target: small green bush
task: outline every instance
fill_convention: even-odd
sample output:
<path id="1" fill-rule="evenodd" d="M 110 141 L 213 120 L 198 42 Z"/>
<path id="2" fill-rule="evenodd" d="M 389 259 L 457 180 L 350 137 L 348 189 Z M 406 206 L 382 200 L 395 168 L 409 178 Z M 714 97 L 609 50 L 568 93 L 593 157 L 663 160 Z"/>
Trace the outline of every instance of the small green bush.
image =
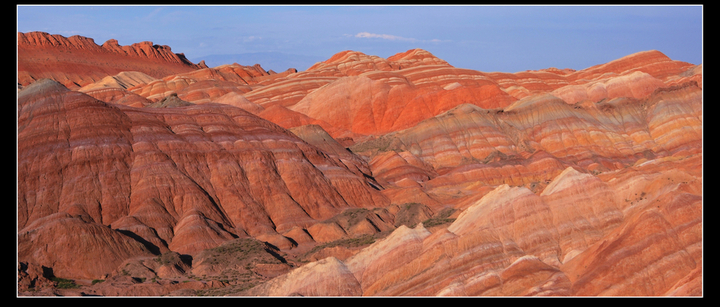
<path id="1" fill-rule="evenodd" d="M 353 238 L 341 239 L 326 243 L 316 246 L 304 255 L 306 256 L 310 255 L 322 249 L 326 248 L 339 246 L 348 247 L 358 247 L 362 246 L 369 245 L 375 242 L 375 237 L 371 235 L 364 235 L 357 237 Z"/>
<path id="2" fill-rule="evenodd" d="M 423 226 L 427 228 L 427 227 L 431 227 L 448 223 L 452 223 L 456 220 L 453 218 L 432 218 L 427 220 L 423 221 Z"/>
<path id="3" fill-rule="evenodd" d="M 57 288 L 60 289 L 76 289 L 81 287 L 75 283 L 74 280 L 72 280 L 61 278 L 54 277 L 50 280 L 57 282 Z"/>

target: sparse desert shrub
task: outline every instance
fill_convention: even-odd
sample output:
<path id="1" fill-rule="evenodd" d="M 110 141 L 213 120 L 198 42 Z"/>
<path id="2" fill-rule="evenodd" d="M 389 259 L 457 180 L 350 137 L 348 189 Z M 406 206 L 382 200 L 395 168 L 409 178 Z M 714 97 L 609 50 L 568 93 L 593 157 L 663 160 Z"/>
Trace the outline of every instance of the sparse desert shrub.
<path id="1" fill-rule="evenodd" d="M 445 208 L 433 217 L 422 222 L 424 227 L 431 227 L 445 224 L 454 222 L 456 220 L 453 218 L 449 218 L 455 211 L 455 209 L 451 208 Z"/>
<path id="2" fill-rule="evenodd" d="M 338 246 L 349 247 L 358 247 L 362 246 L 369 245 L 375 242 L 375 237 L 372 235 L 366 235 L 368 234 L 357 237 L 337 240 L 329 242 L 316 246 L 308 252 L 307 252 L 303 258 L 325 248 L 329 248 Z"/>
<path id="3" fill-rule="evenodd" d="M 405 203 L 399 206 L 400 208 L 399 212 L 396 213 L 395 218 L 395 226 L 398 227 L 404 225 L 413 228 L 416 226 L 422 216 L 427 214 L 429 210 L 425 205 L 418 203 L 412 202 L 410 203 Z"/>
<path id="4" fill-rule="evenodd" d="M 348 218 L 347 222 L 349 227 L 356 224 L 365 218 L 370 211 L 368 209 L 362 208 L 352 208 L 354 209 L 349 209 L 344 211 L 341 215 L 344 217 Z"/>
<path id="5" fill-rule="evenodd" d="M 180 255 L 176 252 L 168 251 L 170 252 L 166 252 L 155 258 L 155 261 L 161 264 L 162 265 L 174 264 L 180 262 Z"/>
<path id="6" fill-rule="evenodd" d="M 441 225 L 448 223 L 451 223 L 455 221 L 455 219 L 447 218 L 432 218 L 422 222 L 424 227 L 431 227 Z"/>
<path id="7" fill-rule="evenodd" d="M 59 289 L 76 289 L 81 287 L 75 283 L 74 280 L 67 279 L 55 277 L 51 278 L 51 280 L 58 283 L 56 287 Z"/>

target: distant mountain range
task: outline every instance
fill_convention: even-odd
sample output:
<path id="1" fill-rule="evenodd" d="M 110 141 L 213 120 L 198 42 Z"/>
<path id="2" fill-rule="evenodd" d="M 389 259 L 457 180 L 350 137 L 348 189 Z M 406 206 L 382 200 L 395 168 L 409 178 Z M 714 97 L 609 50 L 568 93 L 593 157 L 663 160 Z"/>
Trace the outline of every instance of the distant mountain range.
<path id="1" fill-rule="evenodd" d="M 281 72 L 293 67 L 299 71 L 303 71 L 318 62 L 324 61 L 326 58 L 319 56 L 312 56 L 282 53 L 278 52 L 257 52 L 255 53 L 229 54 L 221 54 L 209 55 L 192 59 L 192 62 L 197 63 L 203 60 L 210 67 L 214 67 L 226 64 L 236 63 L 249 66 L 256 64 L 260 64 L 263 68 L 277 72 Z"/>

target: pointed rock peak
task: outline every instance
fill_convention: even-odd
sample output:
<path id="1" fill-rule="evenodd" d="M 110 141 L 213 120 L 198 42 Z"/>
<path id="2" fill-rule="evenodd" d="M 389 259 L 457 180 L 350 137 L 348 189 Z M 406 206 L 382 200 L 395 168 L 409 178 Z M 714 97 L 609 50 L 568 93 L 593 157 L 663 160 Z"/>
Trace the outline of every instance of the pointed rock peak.
<path id="1" fill-rule="evenodd" d="M 592 175 L 580 172 L 571 167 L 567 167 L 564 171 L 554 178 L 550 184 L 546 187 L 540 195 L 542 196 L 552 194 L 559 191 L 563 190 L 571 186 L 578 184 L 578 181 L 586 180 L 592 178 Z"/>
<path id="2" fill-rule="evenodd" d="M 512 187 L 507 184 L 503 184 L 488 193 L 479 200 L 463 211 L 458 217 L 447 229 L 454 234 L 461 235 L 469 231 L 488 226 L 477 223 L 491 210 L 510 204 L 517 199 L 524 197 L 538 197 L 532 191 L 525 187 Z"/>
<path id="3" fill-rule="evenodd" d="M 342 51 L 335 54 L 329 59 L 323 62 L 328 64 L 333 63 L 356 61 L 362 58 L 367 57 L 369 56 L 361 52 L 349 50 L 344 50 L 346 51 Z"/>
<path id="4" fill-rule="evenodd" d="M 430 232 L 420 223 L 413 228 L 408 227 L 405 225 L 400 226 L 396 229 L 397 233 L 393 232 L 392 236 L 393 235 L 397 237 L 404 237 L 408 236 L 423 239 L 428 236 L 429 236 Z"/>
<path id="5" fill-rule="evenodd" d="M 55 48 L 59 47 L 68 48 L 96 48 L 98 47 L 92 38 L 85 37 L 77 35 L 74 35 L 68 38 L 58 34 L 50 34 L 46 32 L 35 31 L 26 33 L 18 32 L 18 47 L 31 48 L 44 48 L 51 47 Z"/>
<path id="6" fill-rule="evenodd" d="M 141 46 L 154 47 L 158 47 L 160 46 L 156 45 L 151 41 L 143 41 L 141 42 L 132 44 L 131 46 Z"/>
<path id="7" fill-rule="evenodd" d="M 369 254 L 378 255 L 383 251 L 387 252 L 394 247 L 399 246 L 407 242 L 412 241 L 420 242 L 431 234 L 424 226 L 419 224 L 414 227 L 416 228 L 411 228 L 405 225 L 401 225 L 393 231 L 385 238 L 374 243 L 369 248 L 365 249 L 360 252 Z M 362 256 L 355 256 L 351 258 L 357 258 L 362 259 Z"/>
<path id="8" fill-rule="evenodd" d="M 102 47 L 104 48 L 113 47 L 119 47 L 119 42 L 115 39 L 110 39 L 103 43 Z"/>
<path id="9" fill-rule="evenodd" d="M 127 89 L 138 85 L 145 84 L 158 80 L 142 72 L 136 71 L 123 71 L 114 76 L 108 76 L 97 82 L 82 87 L 79 91 L 86 92 L 93 89 L 109 87 L 114 87 Z"/>
<path id="10" fill-rule="evenodd" d="M 423 49 L 417 48 L 415 49 L 411 49 L 404 52 L 398 53 L 394 55 L 387 58 L 390 61 L 395 61 L 404 59 L 419 58 L 423 58 L 430 57 L 437 58 L 429 52 Z"/>
<path id="11" fill-rule="evenodd" d="M 431 53 L 423 49 L 418 48 L 414 49 L 411 49 L 402 53 L 398 53 L 392 56 L 387 58 L 388 61 L 393 62 L 412 62 L 421 63 L 424 65 L 449 65 L 447 62 L 435 56 Z"/>
<path id="12" fill-rule="evenodd" d="M 416 244 L 420 245 L 425 238 L 429 237 L 432 233 L 421 225 L 418 225 L 414 228 L 410 228 L 405 225 L 401 225 L 389 234 L 386 238 L 376 241 L 356 254 L 347 259 L 346 263 L 349 269 L 357 276 L 359 271 L 361 271 L 370 263 L 387 255 L 397 248 L 410 246 L 410 244 Z"/>
<path id="13" fill-rule="evenodd" d="M 492 201 L 496 199 L 500 198 L 509 193 L 513 193 L 513 191 L 521 190 L 526 188 L 520 187 L 511 187 L 510 185 L 506 184 L 502 184 L 484 196 L 480 201 L 475 204 L 479 205 L 484 202 Z"/>

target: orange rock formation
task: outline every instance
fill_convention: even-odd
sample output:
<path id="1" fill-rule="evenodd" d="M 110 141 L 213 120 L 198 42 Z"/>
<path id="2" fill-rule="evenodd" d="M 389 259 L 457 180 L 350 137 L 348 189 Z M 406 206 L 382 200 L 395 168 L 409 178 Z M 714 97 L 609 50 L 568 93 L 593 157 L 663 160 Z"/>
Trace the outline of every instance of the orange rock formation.
<path id="1" fill-rule="evenodd" d="M 414 49 L 385 58 L 344 50 L 304 71 L 265 72 L 260 65 L 246 66 L 235 63 L 212 68 L 193 64 L 167 47 L 144 43 L 121 47 L 113 39 L 98 47 L 90 38 L 18 32 L 18 288 L 22 295 L 131 295 L 350 296 L 703 296 L 703 111 L 702 66 L 673 60 L 658 51 L 645 51 L 582 70 L 552 68 L 514 73 L 476 71 L 454 67 L 424 50 Z M 55 277 L 87 282 L 77 290 L 59 288 Z"/>
<path id="2" fill-rule="evenodd" d="M 172 74 L 187 72 L 200 68 L 206 67 L 204 63 L 194 64 L 188 61 L 183 54 L 172 53 L 170 46 L 156 45 L 151 42 L 138 43 L 128 46 L 120 46 L 117 40 L 110 40 L 99 46 L 90 38 L 79 36 L 73 36 L 66 38 L 60 35 L 53 35 L 43 32 L 32 32 L 26 33 L 18 32 L 18 87 L 22 87 L 42 78 L 51 78 L 72 89 L 76 89 L 101 80 L 107 76 L 111 76 L 124 71 L 139 71 L 156 78 L 160 78 Z"/>

